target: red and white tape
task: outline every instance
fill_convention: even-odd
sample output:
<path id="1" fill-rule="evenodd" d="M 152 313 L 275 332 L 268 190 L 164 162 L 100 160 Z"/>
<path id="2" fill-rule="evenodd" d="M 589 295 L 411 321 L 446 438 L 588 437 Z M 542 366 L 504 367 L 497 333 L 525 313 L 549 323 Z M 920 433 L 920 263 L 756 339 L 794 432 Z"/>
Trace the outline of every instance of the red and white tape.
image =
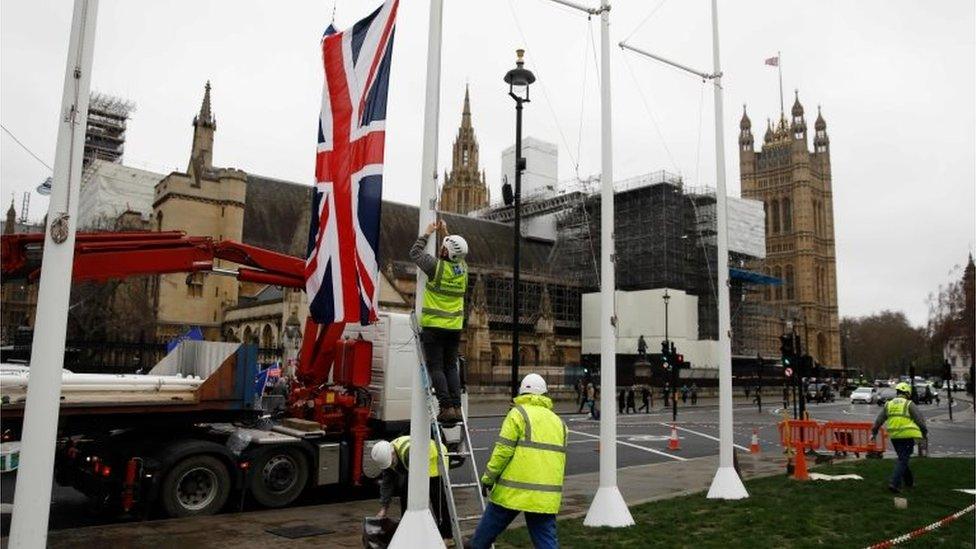
<path id="1" fill-rule="evenodd" d="M 867 549 L 884 549 L 920 537 L 925 534 L 941 527 L 976 509 L 976 502 L 963 509 L 936 522 L 903 535 L 881 542 L 872 545 Z"/>

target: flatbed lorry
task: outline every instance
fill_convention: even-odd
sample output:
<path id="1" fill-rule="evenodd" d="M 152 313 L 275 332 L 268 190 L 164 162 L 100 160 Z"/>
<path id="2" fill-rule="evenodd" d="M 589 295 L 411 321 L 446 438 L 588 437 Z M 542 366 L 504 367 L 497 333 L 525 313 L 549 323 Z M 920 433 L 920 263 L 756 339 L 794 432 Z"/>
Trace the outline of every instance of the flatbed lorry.
<path id="1" fill-rule="evenodd" d="M 65 373 L 60 412 L 55 481 L 80 490 L 101 508 L 143 517 L 158 509 L 170 517 L 212 514 L 247 497 L 266 507 L 283 507 L 293 502 L 307 489 L 323 486 L 362 486 L 371 463 L 366 458 L 373 442 L 408 432 L 412 375 L 419 366 L 415 338 L 408 314 L 381 311 L 376 323 L 366 326 L 336 323 L 320 327 L 308 318 L 295 377 L 283 415 L 269 416 L 262 408 L 255 381 L 259 370 L 254 346 L 235 343 L 184 341 L 149 372 L 146 379 L 178 379 L 195 386 L 189 391 L 145 391 L 129 376 L 85 373 L 86 384 Z M 90 280 L 186 270 L 209 270 L 215 257 L 243 264 L 236 277 L 301 288 L 303 260 L 231 242 L 220 242 L 174 233 L 106 233 L 78 234 L 73 279 Z M 37 255 L 42 235 L 4 235 L 2 264 L 4 276 L 37 273 L 29 258 Z M 26 391 L 26 378 L 19 385 L 4 375 L 0 395 L 0 427 L 5 441 L 18 440 Z"/>

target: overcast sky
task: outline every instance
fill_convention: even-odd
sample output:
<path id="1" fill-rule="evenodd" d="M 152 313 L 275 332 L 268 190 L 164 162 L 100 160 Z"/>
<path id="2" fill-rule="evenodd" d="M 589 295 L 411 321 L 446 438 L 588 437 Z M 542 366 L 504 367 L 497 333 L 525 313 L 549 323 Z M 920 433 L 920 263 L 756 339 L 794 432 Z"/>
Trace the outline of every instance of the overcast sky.
<path id="1" fill-rule="evenodd" d="M 831 137 L 840 314 L 865 315 L 885 308 L 905 311 L 916 325 L 926 321 L 925 295 L 949 280 L 953 265 L 963 263 L 976 238 L 976 37 L 973 0 L 913 1 L 721 0 L 720 26 L 725 88 L 725 132 L 729 193 L 739 194 L 737 136 L 742 107 L 746 103 L 760 144 L 766 118 L 779 116 L 777 73 L 762 61 L 781 50 L 787 112 L 797 88 L 811 127 L 821 104 Z M 162 173 L 186 168 L 191 140 L 191 121 L 200 104 L 204 82 L 210 78 L 217 124 L 214 164 L 311 184 L 322 76 L 318 41 L 332 14 L 331 0 L 277 2 L 214 0 L 147 2 L 101 0 L 94 58 L 93 89 L 129 98 L 139 106 L 129 123 L 124 163 Z M 527 48 L 527 65 L 539 78 L 525 112 L 527 134 L 558 144 L 560 180 L 599 172 L 599 111 L 595 46 L 599 45 L 599 22 L 544 0 L 449 0 L 445 1 L 439 167 L 448 168 L 466 82 L 470 85 L 474 126 L 494 198 L 499 196 L 500 151 L 513 142 L 514 110 L 501 76 L 514 64 L 514 48 Z M 690 76 L 614 48 L 611 56 L 615 179 L 662 169 L 681 173 L 688 185 L 714 185 L 714 138 L 711 88 Z M 0 5 L 0 118 L 6 127 L 50 166 L 53 160 L 72 4 L 66 0 L 4 0 Z M 427 1 L 402 0 L 396 37 L 388 123 L 386 199 L 418 203 L 426 53 Z M 710 26 L 707 0 L 616 0 L 611 13 L 611 44 L 623 40 L 706 71 L 710 69 Z M 36 187 L 50 172 L 3 133 L 0 173 L 4 201 Z M 337 0 L 336 25 L 342 29 L 374 9 L 380 0 Z M 34 193 L 30 217 L 43 217 L 47 201 Z"/>

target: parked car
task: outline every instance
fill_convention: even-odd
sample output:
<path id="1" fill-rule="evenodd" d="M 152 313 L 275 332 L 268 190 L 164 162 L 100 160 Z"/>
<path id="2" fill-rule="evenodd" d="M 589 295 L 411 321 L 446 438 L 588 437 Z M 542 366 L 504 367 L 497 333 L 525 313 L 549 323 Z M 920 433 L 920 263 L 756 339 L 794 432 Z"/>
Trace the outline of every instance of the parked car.
<path id="1" fill-rule="evenodd" d="M 876 397 L 876 402 L 879 406 L 883 406 L 886 402 L 893 399 L 897 394 L 894 388 L 886 387 L 879 390 Z"/>
<path id="2" fill-rule="evenodd" d="M 856 388 L 850 395 L 850 400 L 851 404 L 864 403 L 869 404 L 874 403 L 878 394 L 877 388 L 864 386 Z"/>

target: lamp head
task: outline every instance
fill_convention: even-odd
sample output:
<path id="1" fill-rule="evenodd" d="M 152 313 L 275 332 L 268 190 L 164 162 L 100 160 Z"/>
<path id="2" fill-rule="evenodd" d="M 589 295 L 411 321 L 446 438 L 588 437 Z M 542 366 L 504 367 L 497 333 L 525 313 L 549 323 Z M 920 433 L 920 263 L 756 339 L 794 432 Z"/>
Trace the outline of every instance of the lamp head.
<path id="1" fill-rule="evenodd" d="M 535 75 L 529 70 L 524 68 L 524 49 L 516 49 L 517 56 L 516 67 L 508 71 L 503 80 L 510 85 L 510 94 L 515 95 L 515 92 L 524 88 L 525 94 L 524 101 L 528 101 L 529 95 L 529 85 L 535 82 Z"/>

